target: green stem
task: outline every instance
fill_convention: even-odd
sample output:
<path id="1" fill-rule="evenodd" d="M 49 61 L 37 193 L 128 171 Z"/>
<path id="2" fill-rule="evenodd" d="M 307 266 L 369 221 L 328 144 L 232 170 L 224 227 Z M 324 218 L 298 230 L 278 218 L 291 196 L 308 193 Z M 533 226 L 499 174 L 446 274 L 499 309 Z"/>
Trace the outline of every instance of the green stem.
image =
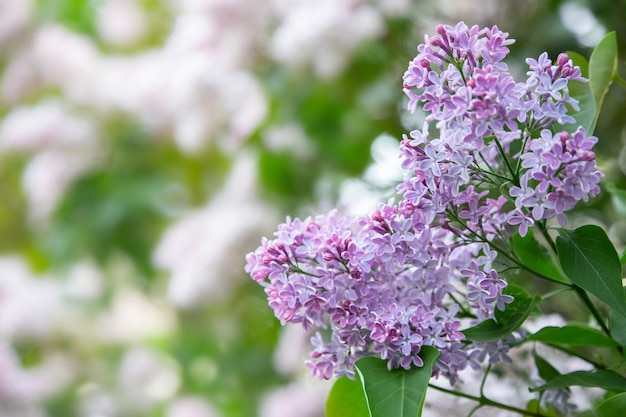
<path id="1" fill-rule="evenodd" d="M 586 306 L 602 329 L 607 336 L 611 337 L 610 331 L 603 318 L 589 297 L 585 290 L 578 286 L 574 284 L 573 288 L 578 295 L 581 300 Z"/>
<path id="2" fill-rule="evenodd" d="M 536 412 L 515 407 L 511 406 L 495 401 L 489 399 L 483 396 L 475 396 L 461 392 L 447 389 L 433 384 L 429 384 L 429 387 L 451 395 L 468 399 L 477 402 L 482 406 L 488 406 L 514 412 L 524 416 L 539 417 L 545 417 L 543 414 Z"/>
<path id="3" fill-rule="evenodd" d="M 552 278 L 536 271 L 531 268 L 530 268 L 525 265 L 520 263 L 521 264 L 518 264 L 520 268 L 534 275 L 539 278 L 561 285 L 568 287 L 564 290 L 570 289 L 573 289 L 574 285 Z"/>
<path id="4" fill-rule="evenodd" d="M 487 175 L 490 175 L 496 178 L 501 180 L 506 183 L 507 182 L 513 182 L 514 180 L 505 176 L 491 171 L 483 170 L 477 168 L 476 173 Z M 492 184 L 497 185 L 494 181 L 490 181 Z"/>
<path id="5" fill-rule="evenodd" d="M 291 266 L 291 271 L 297 273 L 298 273 L 309 276 L 315 278 L 320 278 L 320 276 L 318 275 L 313 274 L 303 270 L 295 264 L 292 263 Z"/>
<path id="6" fill-rule="evenodd" d="M 476 411 L 477 412 L 480 408 L 484 407 L 480 404 L 477 404 L 470 412 L 467 416 L 468 417 L 472 417 Z"/>
<path id="7" fill-rule="evenodd" d="M 572 289 L 571 285 L 562 283 L 560 284 L 567 285 L 568 288 L 560 288 L 547 293 L 541 296 L 541 300 L 543 301 L 548 299 L 563 292 L 568 291 Z"/>
<path id="8" fill-rule="evenodd" d="M 558 284 L 563 285 L 569 288 L 573 288 L 573 284 L 568 284 L 542 274 L 525 265 L 521 260 L 519 260 L 513 251 L 506 251 L 493 242 L 488 240 L 481 235 L 467 227 L 463 219 L 461 219 L 453 210 L 448 210 L 447 213 L 449 218 L 465 226 L 465 230 L 467 230 L 476 241 L 482 242 L 488 244 L 491 248 L 510 261 L 519 268 L 545 280 Z M 555 254 L 557 249 L 554 246 Z M 550 239 L 549 242 L 553 242 Z M 543 229 L 541 229 L 543 233 Z"/>
<path id="9" fill-rule="evenodd" d="M 523 133 L 524 137 L 520 151 L 522 152 L 525 150 L 527 142 L 530 137 L 530 133 L 526 131 L 527 127 L 525 127 L 525 129 Z M 521 170 L 521 167 L 522 159 L 518 157 L 516 169 L 516 174 L 518 178 Z"/>
<path id="10" fill-rule="evenodd" d="M 484 387 L 488 376 L 490 371 L 491 371 L 491 363 L 487 368 L 481 382 L 479 392 L 481 397 L 484 397 Z"/>
<path id="11" fill-rule="evenodd" d="M 466 230 L 470 233 L 471 237 L 476 238 L 475 242 L 480 242 L 485 243 L 488 245 L 499 254 L 507 258 L 516 265 L 520 265 L 519 261 L 515 259 L 506 251 L 498 246 L 493 242 L 488 240 L 480 234 L 474 231 L 466 225 L 466 222 L 457 215 L 457 213 L 452 210 L 448 209 L 446 212 L 451 220 L 455 221 L 464 226 Z"/>
<path id="12" fill-rule="evenodd" d="M 554 255 L 558 258 L 558 254 L 557 250 L 556 245 L 552 238 L 549 234 L 544 222 L 536 222 L 536 224 L 538 228 L 541 232 L 546 241 L 549 245 L 552 250 Z"/>
<path id="13" fill-rule="evenodd" d="M 494 140 L 507 168 L 512 176 L 514 181 L 513 180 L 514 185 L 519 186 L 519 180 L 518 173 L 513 168 L 511 165 L 509 160 L 500 142 L 497 138 L 494 137 Z"/>
<path id="14" fill-rule="evenodd" d="M 463 314 L 464 314 L 468 317 L 475 318 L 477 317 L 460 302 L 454 296 L 451 292 L 447 294 L 450 296 L 449 297 L 458 305 L 461 310 Z"/>

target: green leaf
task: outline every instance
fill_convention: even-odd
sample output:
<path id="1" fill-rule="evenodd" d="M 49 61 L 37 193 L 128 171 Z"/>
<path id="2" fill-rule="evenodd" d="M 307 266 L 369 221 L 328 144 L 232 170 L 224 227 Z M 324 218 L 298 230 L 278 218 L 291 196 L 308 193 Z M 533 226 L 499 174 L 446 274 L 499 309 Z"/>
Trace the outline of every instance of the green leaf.
<path id="1" fill-rule="evenodd" d="M 609 323 L 611 335 L 613 339 L 623 346 L 626 346 L 626 316 L 619 313 L 613 310 L 609 310 Z"/>
<path id="2" fill-rule="evenodd" d="M 626 408 L 626 393 L 621 393 L 611 397 L 599 404 L 596 410 L 598 417 L 613 417 L 623 415 Z"/>
<path id="3" fill-rule="evenodd" d="M 481 342 L 487 342 L 502 339 L 521 326 L 529 315 L 533 308 L 540 300 L 539 296 L 531 297 L 525 289 L 516 285 L 509 284 L 503 292 L 514 297 L 514 301 L 506 306 L 505 311 L 496 310 L 495 315 L 496 320 L 490 319 L 486 320 L 475 326 L 462 331 L 466 337 L 474 341 Z"/>
<path id="4" fill-rule="evenodd" d="M 593 329 L 582 325 L 567 325 L 563 327 L 556 327 L 550 326 L 542 328 L 537 332 L 529 336 L 527 340 L 553 344 L 565 344 L 573 346 L 617 347 L 616 341 Z"/>
<path id="5" fill-rule="evenodd" d="M 535 351 L 533 351 L 533 355 L 538 372 L 539 376 L 545 381 L 549 381 L 561 375 L 549 362 L 542 357 Z"/>
<path id="6" fill-rule="evenodd" d="M 575 113 L 569 113 L 576 119 L 576 123 L 566 125 L 562 128 L 572 134 L 580 126 L 584 126 L 586 133 L 590 135 L 594 128 L 596 117 L 596 106 L 589 82 L 572 81 L 568 84 L 569 96 L 579 101 L 579 111 Z M 589 64 L 584 56 L 574 52 L 568 52 L 568 56 L 572 59 L 574 65 L 579 66 L 583 77 L 588 77 Z"/>
<path id="7" fill-rule="evenodd" d="M 605 97 L 609 88 L 617 74 L 617 57 L 618 55 L 616 34 L 614 31 L 607 34 L 598 44 L 592 53 L 589 62 L 589 83 L 596 107 L 594 126 L 600 112 Z"/>
<path id="8" fill-rule="evenodd" d="M 593 387 L 601 388 L 610 391 L 626 391 L 626 380 L 615 373 L 605 370 L 597 370 L 593 371 L 578 371 L 558 376 L 549 381 L 545 384 L 539 387 L 529 389 L 532 391 L 542 391 L 551 388 L 567 388 L 572 386 Z"/>
<path id="9" fill-rule="evenodd" d="M 537 399 L 533 399 L 528 402 L 526 406 L 526 410 L 539 414 L 546 417 L 563 417 L 554 407 L 549 404 L 545 404 L 543 407 Z"/>
<path id="10" fill-rule="evenodd" d="M 519 234 L 515 234 L 512 239 L 512 247 L 514 252 L 524 264 L 535 273 L 549 278 L 559 282 L 569 283 L 560 270 L 555 261 L 546 248 L 537 241 L 534 237 L 532 228 L 531 227 L 523 238 Z"/>
<path id="11" fill-rule="evenodd" d="M 369 417 L 369 411 L 367 405 L 366 399 L 361 382 L 356 380 L 352 380 L 346 377 L 337 380 L 334 384 L 327 399 L 326 406 L 326 417 Z"/>
<path id="12" fill-rule="evenodd" d="M 439 354 L 438 350 L 429 346 L 422 346 L 420 355 L 425 365 L 420 368 L 416 367 L 406 370 L 402 368 L 390 371 L 387 368 L 387 361 L 371 357 L 362 358 L 356 362 L 356 369 L 362 383 L 371 417 L 420 417 L 422 410 L 426 392 L 432 373 L 432 368 Z"/>
<path id="13" fill-rule="evenodd" d="M 603 229 L 594 225 L 585 225 L 575 230 L 559 229 L 559 235 L 556 240 L 558 256 L 562 269 L 572 282 L 595 296 L 604 303 L 626 316 L 626 302 L 622 286 L 621 267 L 620 261 L 616 251 Z"/>
<path id="14" fill-rule="evenodd" d="M 626 346 L 626 316 L 619 313 L 614 310 L 609 310 L 609 326 L 612 338 L 622 346 Z M 624 288 L 624 293 L 626 297 L 626 288 Z"/>

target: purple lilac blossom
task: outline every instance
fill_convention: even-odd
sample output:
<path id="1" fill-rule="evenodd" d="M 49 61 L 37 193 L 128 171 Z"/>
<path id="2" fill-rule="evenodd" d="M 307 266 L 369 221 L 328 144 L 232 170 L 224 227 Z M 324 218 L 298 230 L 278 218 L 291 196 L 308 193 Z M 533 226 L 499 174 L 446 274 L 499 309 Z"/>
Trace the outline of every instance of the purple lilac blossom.
<path id="1" fill-rule="evenodd" d="M 577 405 L 571 401 L 572 394 L 569 388 L 550 388 L 543 391 L 540 398 L 540 403 L 545 409 L 547 405 L 549 405 L 555 408 L 562 416 L 571 416 L 576 415 Z M 538 386 L 544 385 L 547 382 L 538 377 L 532 380 Z"/>
<path id="2" fill-rule="evenodd" d="M 567 221 L 565 213 L 581 200 L 586 201 L 600 192 L 599 183 L 603 175 L 598 169 L 592 149 L 597 140 L 580 127 L 573 133 L 559 132 L 557 126 L 576 121 L 568 113 L 568 107 L 578 111 L 578 102 L 569 95 L 568 82 L 585 82 L 580 71 L 566 54 L 560 54 L 554 64 L 544 52 L 537 60 L 527 59 L 529 69 L 526 82 L 515 82 L 503 61 L 513 41 L 496 27 L 480 29 L 460 23 L 454 27 L 439 25 L 435 37 L 426 37 L 404 75 L 404 90 L 409 99 L 408 108 L 414 112 L 419 104 L 427 113 L 427 122 L 421 131 L 412 131 L 401 143 L 402 164 L 406 177 L 397 190 L 414 205 L 425 208 L 442 223 L 456 222 L 462 225 L 458 232 L 470 239 L 480 237 L 490 241 L 498 237 L 506 238 L 516 231 L 523 236 L 537 222 L 555 218 L 563 226 Z M 435 122 L 439 137 L 429 138 L 429 122 Z M 490 190 L 505 190 L 500 200 L 490 199 Z"/>
<path id="3" fill-rule="evenodd" d="M 461 342 L 464 338 L 458 313 L 461 306 L 456 302 L 466 298 L 461 281 L 471 282 L 475 290 L 464 308 L 476 307 L 475 316 L 481 318 L 493 317 L 494 309 L 508 301 L 500 292 L 507 282 L 498 278 L 492 266 L 496 253 L 485 244 L 456 244 L 454 234 L 448 230 L 428 224 L 413 206 L 401 204 L 384 204 L 365 218 L 358 220 L 339 215 L 335 212 L 313 218 L 288 220 L 279 226 L 275 240 L 263 239 L 261 247 L 247 256 L 246 271 L 265 288 L 270 305 L 282 323 L 300 323 L 305 329 L 317 331 L 312 340 L 313 350 L 308 365 L 316 376 L 327 379 L 333 376 L 354 375 L 354 362 L 362 357 L 376 355 L 387 361 L 390 369 L 424 365 L 419 355 L 422 346 L 432 346 L 447 351 L 434 372 L 454 380 L 458 371 L 467 366 L 468 356 Z M 329 340 L 321 336 L 330 334 Z"/>
<path id="4" fill-rule="evenodd" d="M 597 141 L 596 137 L 587 137 L 584 128 L 580 127 L 574 133 L 562 132 L 556 135 L 546 129 L 542 130 L 540 137 L 532 141 L 527 152 L 521 155 L 522 167 L 526 169 L 521 177 L 519 186 L 512 186 L 508 193 L 515 199 L 515 205 L 519 211 L 525 210 L 535 221 L 555 217 L 563 227 L 567 221 L 564 212 L 570 210 L 581 200 L 585 201 L 601 192 L 598 184 L 602 177 L 596 166 L 595 155 L 591 150 Z"/>
<path id="5" fill-rule="evenodd" d="M 354 377 L 354 363 L 363 356 L 376 356 L 388 361 L 389 369 L 424 365 L 419 354 L 422 346 L 433 346 L 441 352 L 432 375 L 446 377 L 454 385 L 459 371 L 469 366 L 477 370 L 483 362 L 511 361 L 506 354 L 515 341 L 501 340 L 488 343 L 469 342 L 460 330 L 463 316 L 473 325 L 494 317 L 496 310 L 504 310 L 514 299 L 503 292 L 508 284 L 499 272 L 518 266 L 508 244 L 513 233 L 525 235 L 530 227 L 555 217 L 563 225 L 566 211 L 596 195 L 602 174 L 598 171 L 592 149 L 597 140 L 580 128 L 573 133 L 553 133 L 547 128 L 574 121 L 567 113 L 569 107 L 577 109 L 577 102 L 568 95 L 569 81 L 584 81 L 566 54 L 560 54 L 555 65 L 544 53 L 537 60 L 529 59 L 528 80 L 516 82 L 503 61 L 513 40 L 497 28 L 469 27 L 461 22 L 454 27 L 438 25 L 436 36 L 426 37 L 404 75 L 404 88 L 412 113 L 420 105 L 428 115 L 422 129 L 409 132 L 400 145 L 400 163 L 405 172 L 404 181 L 397 186 L 400 202 L 382 204 L 365 218 L 355 219 L 339 215 L 336 211 L 304 220 L 290 219 L 280 225 L 273 240 L 264 238 L 259 248 L 247 256 L 246 272 L 265 288 L 269 303 L 281 323 L 298 323 L 313 334 L 311 358 L 307 363 L 315 376 L 325 379 L 345 375 Z"/>

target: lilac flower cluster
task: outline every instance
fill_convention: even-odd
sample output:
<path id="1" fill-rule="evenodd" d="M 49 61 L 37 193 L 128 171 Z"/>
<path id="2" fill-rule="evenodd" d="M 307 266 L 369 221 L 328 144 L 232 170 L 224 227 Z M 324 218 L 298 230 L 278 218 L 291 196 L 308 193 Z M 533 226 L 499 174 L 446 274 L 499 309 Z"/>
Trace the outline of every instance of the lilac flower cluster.
<path id="1" fill-rule="evenodd" d="M 422 130 L 414 130 L 402 141 L 402 165 L 406 172 L 404 181 L 399 187 L 400 193 L 415 206 L 430 212 L 432 217 L 444 223 L 456 222 L 465 227 L 458 234 L 474 240 L 477 234 L 489 240 L 510 234 L 514 225 L 522 236 L 536 222 L 556 217 L 562 226 L 567 221 L 564 212 L 573 208 L 579 200 L 586 201 L 600 192 L 598 184 L 603 175 L 597 168 L 592 148 L 598 139 L 587 136 L 582 126 L 572 134 L 565 131 L 554 134 L 548 128 L 576 121 L 567 114 L 568 107 L 578 110 L 578 102 L 569 95 L 568 83 L 572 81 L 584 82 L 579 68 L 574 66 L 566 54 L 560 54 L 554 65 L 545 52 L 536 60 L 527 58 L 528 70 L 526 82 L 515 82 L 503 60 L 512 41 L 496 27 L 481 29 L 460 23 L 454 27 L 439 25 L 435 37 L 426 37 L 426 42 L 418 47 L 419 54 L 413 59 L 404 75 L 404 90 L 409 99 L 408 107 L 412 112 L 422 103 L 427 122 Z M 428 122 L 436 122 L 439 138 L 428 138 Z M 499 199 L 491 200 L 489 190 L 505 191 Z"/>
<path id="2" fill-rule="evenodd" d="M 303 220 L 295 219 L 280 225 L 274 240 L 263 239 L 261 246 L 247 257 L 246 271 L 265 288 L 269 303 L 282 323 L 299 323 L 306 329 L 327 330 L 331 340 L 325 341 L 319 331 L 313 339 L 312 359 L 308 364 L 315 376 L 328 379 L 334 375 L 354 375 L 354 362 L 365 355 L 376 355 L 388 360 L 389 368 L 422 366 L 419 350 L 425 345 L 436 347 L 444 352 L 436 371 L 454 379 L 457 372 L 467 366 L 470 358 L 464 347 L 458 314 L 461 307 L 453 298 L 466 299 L 478 318 L 492 317 L 496 306 L 504 309 L 504 303 L 511 301 L 501 290 L 506 284 L 491 266 L 497 254 L 484 244 L 455 244 L 453 233 L 443 228 L 430 226 L 411 204 L 383 204 L 366 218 L 358 220 L 340 216 L 336 212 Z M 464 279 L 470 291 L 465 291 L 458 284 Z"/>
<path id="3" fill-rule="evenodd" d="M 520 228 L 522 234 L 524 225 L 543 219 L 551 218 L 556 216 L 561 225 L 565 225 L 567 221 L 564 212 L 570 210 L 581 200 L 585 201 L 601 192 L 598 183 L 602 177 L 596 166 L 595 155 L 591 150 L 597 141 L 596 137 L 585 137 L 585 130 L 581 127 L 574 133 L 562 132 L 556 135 L 546 129 L 542 130 L 540 137 L 535 139 L 530 143 L 528 151 L 521 155 L 521 168 L 526 169 L 521 176 L 519 186 L 512 186 L 508 194 L 515 199 L 516 213 L 522 217 Z"/>
<path id="4" fill-rule="evenodd" d="M 485 359 L 492 363 L 507 359 L 508 342 L 476 343 L 466 340 L 461 330 L 463 316 L 474 325 L 492 317 L 514 299 L 503 292 L 507 284 L 498 271 L 516 265 L 507 243 L 514 232 L 525 235 L 529 227 L 555 217 L 563 223 L 565 211 L 597 194 L 600 178 L 592 148 L 597 138 L 586 136 L 584 129 L 553 134 L 548 128 L 572 121 L 567 108 L 577 108 L 577 102 L 569 96 L 568 81 L 583 81 L 579 69 L 562 53 L 554 66 L 544 53 L 537 61 L 528 59 L 529 69 L 527 82 L 515 82 L 503 61 L 512 42 L 499 28 L 481 29 L 460 23 L 456 27 L 438 26 L 436 36 L 427 38 L 404 75 L 404 89 L 409 98 L 408 108 L 415 112 L 419 104 L 427 114 L 423 129 L 410 132 L 401 143 L 401 163 L 406 175 L 397 190 L 402 200 L 383 204 L 363 219 L 353 219 L 333 213 L 313 218 L 290 220 L 279 226 L 273 240 L 263 238 L 261 246 L 247 257 L 246 272 L 264 287 L 270 305 L 282 323 L 296 323 L 315 333 L 309 366 L 319 378 L 354 374 L 354 362 L 364 356 L 377 356 L 388 361 L 389 368 L 423 366 L 419 354 L 422 346 L 435 346 L 441 353 L 434 367 L 434 376 L 443 375 L 455 383 L 458 372 L 468 366 L 478 368 Z M 439 133 L 437 138 L 428 137 L 432 121 Z"/>

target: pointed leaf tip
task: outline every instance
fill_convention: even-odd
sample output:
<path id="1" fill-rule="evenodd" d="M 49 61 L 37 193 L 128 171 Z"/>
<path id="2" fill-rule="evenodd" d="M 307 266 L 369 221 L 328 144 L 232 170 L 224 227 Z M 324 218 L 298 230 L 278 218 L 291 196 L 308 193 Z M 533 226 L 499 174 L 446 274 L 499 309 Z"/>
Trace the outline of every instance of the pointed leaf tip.
<path id="1" fill-rule="evenodd" d="M 371 417 L 421 417 L 426 392 L 432 373 L 434 364 L 440 353 L 436 348 L 429 346 L 422 346 L 420 356 L 424 363 L 422 368 L 414 367 L 408 370 L 402 368 L 389 371 L 387 367 L 387 361 L 371 357 L 362 358 L 356 362 L 356 369 L 362 383 Z"/>

